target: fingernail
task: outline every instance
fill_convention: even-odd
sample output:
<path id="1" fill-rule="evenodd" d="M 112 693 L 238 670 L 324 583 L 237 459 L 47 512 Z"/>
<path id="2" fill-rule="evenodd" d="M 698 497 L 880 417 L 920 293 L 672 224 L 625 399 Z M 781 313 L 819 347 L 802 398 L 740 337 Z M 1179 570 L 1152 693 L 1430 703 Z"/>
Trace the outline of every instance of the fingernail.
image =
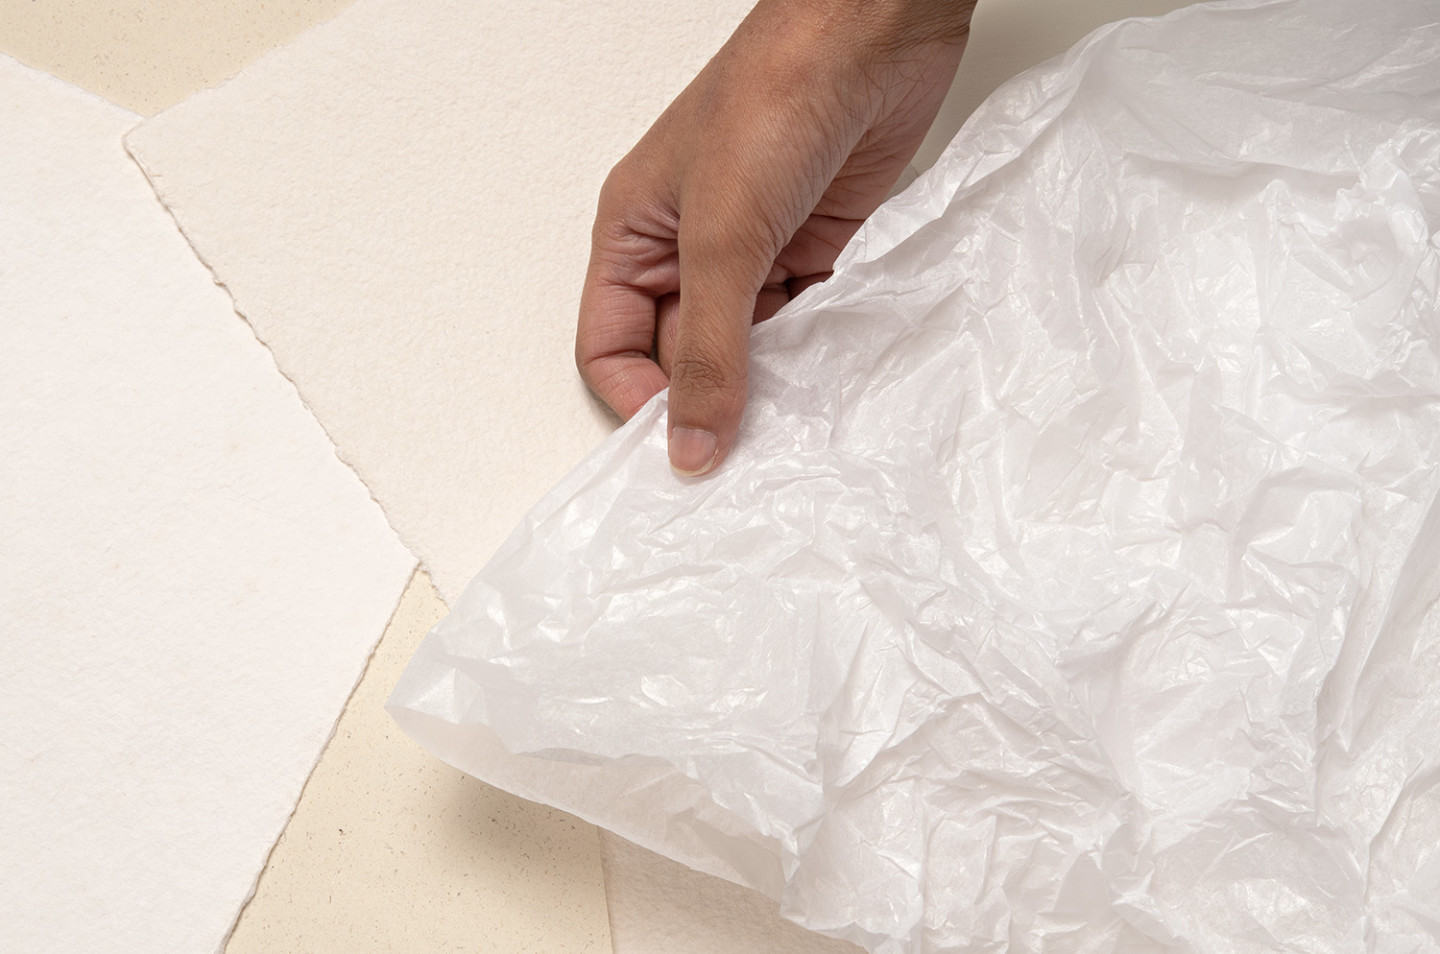
<path id="1" fill-rule="evenodd" d="M 710 470 L 716 457 L 717 441 L 714 434 L 706 430 L 695 428 L 676 427 L 671 432 L 668 445 L 669 457 L 673 469 L 682 476 L 698 476 Z"/>

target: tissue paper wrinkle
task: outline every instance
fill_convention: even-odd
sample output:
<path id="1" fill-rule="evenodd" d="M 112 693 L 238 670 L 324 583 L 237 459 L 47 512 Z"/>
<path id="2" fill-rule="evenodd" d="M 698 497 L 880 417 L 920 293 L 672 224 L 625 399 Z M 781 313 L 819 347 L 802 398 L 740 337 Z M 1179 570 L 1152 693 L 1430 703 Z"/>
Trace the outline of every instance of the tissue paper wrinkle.
<path id="1" fill-rule="evenodd" d="M 880 952 L 1041 951 L 1440 951 L 1436 788 L 1440 770 L 1437 492 L 1440 488 L 1440 240 L 1440 8 L 1403 1 L 1364 13 L 1336 0 L 1278 0 L 1206 5 L 1100 30 L 1066 56 L 1003 87 L 971 120 L 938 166 L 875 215 L 843 255 L 834 278 L 755 331 L 751 403 L 734 458 L 714 478 L 681 484 L 666 469 L 662 396 L 534 509 L 422 647 L 392 700 L 397 719 L 444 757 L 481 776 L 503 771 L 504 756 L 469 741 L 492 733 L 508 751 L 581 759 L 620 778 L 638 758 L 698 782 L 715 808 L 761 836 L 782 866 L 784 912 L 802 924 Z M 624 805 L 560 793 L 564 806 L 662 849 L 683 818 L 646 814 L 643 789 Z M 715 865 L 672 840 L 673 857 Z"/>

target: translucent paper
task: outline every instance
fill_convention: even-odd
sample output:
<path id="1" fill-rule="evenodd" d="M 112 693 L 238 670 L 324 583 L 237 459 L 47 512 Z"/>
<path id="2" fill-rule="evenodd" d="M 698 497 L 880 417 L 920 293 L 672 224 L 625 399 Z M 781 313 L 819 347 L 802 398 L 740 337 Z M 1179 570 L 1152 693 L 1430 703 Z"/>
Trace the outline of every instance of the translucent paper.
<path id="1" fill-rule="evenodd" d="M 666 467 L 662 396 L 546 496 L 424 643 L 391 702 L 408 732 L 458 766 L 529 796 L 553 802 L 686 862 L 771 893 L 797 922 L 879 952 L 1044 951 L 1440 951 L 1440 239 L 1440 4 L 1281 1 L 1209 5 L 1109 27 L 995 93 L 933 170 L 871 218 L 827 281 L 756 331 L 745 429 L 730 462 L 710 479 L 680 482 Z"/>

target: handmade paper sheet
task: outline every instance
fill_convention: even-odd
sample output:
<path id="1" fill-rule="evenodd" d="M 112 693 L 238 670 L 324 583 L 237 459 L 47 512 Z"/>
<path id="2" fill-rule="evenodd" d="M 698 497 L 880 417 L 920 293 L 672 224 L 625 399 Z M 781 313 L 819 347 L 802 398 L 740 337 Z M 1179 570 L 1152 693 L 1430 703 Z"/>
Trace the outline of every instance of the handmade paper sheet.
<path id="1" fill-rule="evenodd" d="M 651 2 L 601 4 L 366 0 L 248 68 L 231 81 L 148 120 L 126 142 L 193 244 L 372 492 L 405 542 L 422 558 L 443 597 L 453 599 L 533 502 L 618 423 L 585 392 L 573 365 L 573 330 L 595 199 L 605 174 L 729 34 L 751 4 L 746 0 L 700 5 Z M 697 877 L 684 883 L 644 870 L 646 855 L 610 848 L 606 856 L 608 878 L 631 886 L 613 893 L 610 915 L 619 948 L 629 950 L 624 939 L 689 938 L 734 951 L 785 933 L 771 902 L 755 898 L 768 917 L 732 917 L 708 895 L 740 890 Z"/>
<path id="2" fill-rule="evenodd" d="M 0 517 L 6 553 L 0 581 L 0 827 L 0 949 L 7 951 L 205 952 L 221 947 L 415 564 L 379 510 L 183 239 L 120 142 L 140 117 L 0 56 L 0 409 Z"/>
<path id="3" fill-rule="evenodd" d="M 605 174 L 729 33 L 749 4 L 740 0 L 696 6 L 653 2 L 603 4 L 365 0 L 246 69 L 239 76 L 149 120 L 127 137 L 129 147 L 192 242 L 382 506 L 401 537 L 420 557 L 444 598 L 454 599 L 526 509 L 618 423 L 585 392 L 572 364 L 574 324 L 596 196 Z"/>

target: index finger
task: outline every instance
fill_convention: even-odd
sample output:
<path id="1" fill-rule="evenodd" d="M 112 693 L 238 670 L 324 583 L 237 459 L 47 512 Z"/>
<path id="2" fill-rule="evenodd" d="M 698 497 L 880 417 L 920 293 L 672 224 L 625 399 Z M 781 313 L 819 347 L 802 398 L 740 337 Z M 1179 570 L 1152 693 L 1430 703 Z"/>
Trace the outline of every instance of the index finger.
<path id="1" fill-rule="evenodd" d="M 669 385 L 667 377 L 651 356 L 654 345 L 657 315 L 656 298 L 652 292 L 640 287 L 600 276 L 593 261 L 582 292 L 575 350 L 576 362 L 585 383 L 620 416 L 627 420 L 657 393 Z"/>

